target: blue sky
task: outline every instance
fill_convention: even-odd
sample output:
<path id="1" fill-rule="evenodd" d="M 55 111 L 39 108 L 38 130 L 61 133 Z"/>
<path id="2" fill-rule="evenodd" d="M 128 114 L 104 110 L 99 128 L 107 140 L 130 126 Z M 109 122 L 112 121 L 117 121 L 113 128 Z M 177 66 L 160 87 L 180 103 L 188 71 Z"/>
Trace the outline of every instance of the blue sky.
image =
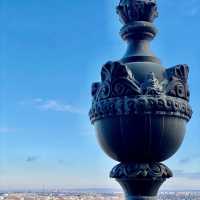
<path id="1" fill-rule="evenodd" d="M 115 7 L 119 1 L 115 0 L 79 0 L 73 1 L 61 0 L 57 1 L 51 0 L 0 0 L 0 64 L 0 105 L 1 109 L 0 116 L 0 188 L 56 188 L 110 187 L 117 188 L 115 181 L 108 178 L 109 171 L 116 163 L 104 154 L 97 143 L 93 128 L 90 124 L 87 114 L 91 103 L 90 88 L 92 82 L 99 80 L 101 65 L 110 60 L 118 59 L 124 55 L 126 45 L 120 38 L 118 33 L 121 26 L 115 13 Z M 193 117 L 189 124 L 184 142 L 178 153 L 165 163 L 175 172 L 176 177 L 164 183 L 163 189 L 200 189 L 200 136 L 199 132 L 200 112 L 198 105 L 200 101 L 199 87 L 200 61 L 200 43 L 199 39 L 200 31 L 199 21 L 200 17 L 200 1 L 173 0 L 163 1 L 159 0 L 160 17 L 156 20 L 156 24 L 159 29 L 159 33 L 153 43 L 152 48 L 157 56 L 161 58 L 164 66 L 170 67 L 180 63 L 187 63 L 190 67 L 191 104 L 194 111 Z"/>

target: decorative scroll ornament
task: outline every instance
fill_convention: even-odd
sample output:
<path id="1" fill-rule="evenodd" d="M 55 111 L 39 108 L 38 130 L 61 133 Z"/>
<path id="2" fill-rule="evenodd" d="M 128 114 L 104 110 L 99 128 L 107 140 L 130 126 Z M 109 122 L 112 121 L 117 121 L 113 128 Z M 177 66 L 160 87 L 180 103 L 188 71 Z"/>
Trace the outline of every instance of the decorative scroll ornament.
<path id="1" fill-rule="evenodd" d="M 117 97 L 122 96 L 137 95 L 141 94 L 141 90 L 139 86 L 138 87 L 138 83 L 134 78 L 130 70 L 124 65 L 123 65 L 118 62 L 107 62 L 102 68 L 101 74 L 101 78 L 102 82 L 100 83 L 94 83 L 92 86 L 92 95 L 96 101 L 108 98 Z"/>
<path id="2" fill-rule="evenodd" d="M 166 70 L 166 77 L 168 81 L 166 88 L 166 93 L 167 95 L 182 98 L 188 100 L 190 95 L 189 89 L 187 81 L 189 72 L 189 67 L 186 65 L 177 65 L 177 66 L 170 68 Z"/>
<path id="3" fill-rule="evenodd" d="M 132 73 L 127 66 L 122 64 L 118 62 L 108 62 L 102 67 L 101 76 L 101 82 L 95 83 L 92 86 L 92 92 L 93 100 L 92 107 L 89 113 L 90 118 L 92 123 L 97 120 L 107 117 L 112 117 L 124 115 L 161 115 L 174 116 L 182 118 L 188 121 L 192 115 L 192 110 L 188 103 L 189 97 L 189 91 L 187 82 L 188 74 L 189 70 L 187 65 L 178 65 L 174 67 L 167 69 L 163 75 L 164 80 L 160 83 L 153 72 L 149 73 L 146 77 L 144 81 L 140 83 L 135 79 Z"/>
<path id="4" fill-rule="evenodd" d="M 168 167 L 163 164 L 159 163 L 153 163 L 147 164 L 137 163 L 133 163 L 123 164 L 121 163 L 119 164 L 113 168 L 110 174 L 110 177 L 113 178 L 119 179 L 124 178 L 147 178 L 153 179 L 168 178 L 172 177 L 173 175 L 171 171 Z"/>
<path id="5" fill-rule="evenodd" d="M 142 21 L 153 22 L 154 20 L 158 15 L 156 0 L 121 0 L 117 8 L 117 13 L 120 17 L 121 22 L 124 24 L 126 24 L 137 21 Z"/>

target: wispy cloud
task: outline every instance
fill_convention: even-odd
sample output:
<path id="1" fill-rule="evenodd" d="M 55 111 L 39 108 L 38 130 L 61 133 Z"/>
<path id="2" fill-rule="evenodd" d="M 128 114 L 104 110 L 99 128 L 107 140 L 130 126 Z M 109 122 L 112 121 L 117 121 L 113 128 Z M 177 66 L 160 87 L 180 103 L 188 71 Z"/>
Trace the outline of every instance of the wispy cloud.
<path id="1" fill-rule="evenodd" d="M 26 160 L 26 162 L 30 162 L 28 163 L 33 162 L 34 162 L 38 160 L 40 158 L 37 156 L 28 156 Z"/>
<path id="2" fill-rule="evenodd" d="M 186 172 L 182 170 L 176 170 L 174 171 L 175 177 L 186 178 L 191 179 L 195 179 L 200 180 L 200 172 Z"/>
<path id="3" fill-rule="evenodd" d="M 181 159 L 180 159 L 179 163 L 182 164 L 188 164 L 189 163 L 197 160 L 200 159 L 200 155 L 193 155 L 191 156 L 185 157 Z"/>
<path id="4" fill-rule="evenodd" d="M 21 105 L 30 104 L 36 108 L 42 111 L 49 111 L 62 112 L 78 114 L 83 114 L 87 113 L 83 110 L 72 105 L 65 103 L 62 102 L 57 100 L 49 99 L 36 98 L 30 101 L 24 101 L 20 102 Z"/>
<path id="5" fill-rule="evenodd" d="M 191 158 L 190 157 L 186 157 L 179 160 L 181 161 L 178 161 L 182 164 L 186 164 L 190 162 L 191 162 Z"/>
<path id="6" fill-rule="evenodd" d="M 57 161 L 59 162 L 58 163 L 62 165 L 63 164 L 65 164 L 65 161 L 61 159 Z"/>

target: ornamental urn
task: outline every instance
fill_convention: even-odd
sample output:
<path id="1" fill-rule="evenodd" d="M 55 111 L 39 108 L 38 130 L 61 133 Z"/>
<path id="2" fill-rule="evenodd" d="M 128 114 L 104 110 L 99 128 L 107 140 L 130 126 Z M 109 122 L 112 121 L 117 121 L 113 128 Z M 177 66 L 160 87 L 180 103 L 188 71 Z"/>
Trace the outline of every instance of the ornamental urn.
<path id="1" fill-rule="evenodd" d="M 117 12 L 123 25 L 119 35 L 127 42 L 127 49 L 125 54 L 120 60 L 114 61 L 110 61 L 103 65 L 101 72 L 101 82 L 92 83 L 92 105 L 89 113 L 90 119 L 95 128 L 98 140 L 102 148 L 106 154 L 115 160 L 121 162 L 111 172 L 110 176 L 115 179 L 122 185 L 128 199 L 156 199 L 156 195 L 161 184 L 168 178 L 172 176 L 170 169 L 160 162 L 164 161 L 172 156 L 179 148 L 184 138 L 187 123 L 191 117 L 192 111 L 188 103 L 190 95 L 187 81 L 189 70 L 188 66 L 184 64 L 177 65 L 169 68 L 164 67 L 156 56 L 150 51 L 149 44 L 151 40 L 155 37 L 157 31 L 153 24 L 154 19 L 158 16 L 157 5 L 156 0 L 121 0 L 117 8 Z"/>

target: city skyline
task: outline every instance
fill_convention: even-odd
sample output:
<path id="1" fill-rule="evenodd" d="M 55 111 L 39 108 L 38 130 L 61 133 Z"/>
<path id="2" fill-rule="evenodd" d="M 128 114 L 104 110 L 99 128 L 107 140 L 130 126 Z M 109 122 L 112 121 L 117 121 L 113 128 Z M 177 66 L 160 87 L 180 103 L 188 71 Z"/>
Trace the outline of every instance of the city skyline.
<path id="1" fill-rule="evenodd" d="M 49 193 L 44 193 L 38 192 L 40 193 L 33 193 L 29 192 L 27 193 L 8 193 L 0 194 L 0 199 L 3 200 L 23 200 L 27 199 L 32 200 L 78 200 L 123 200 L 124 198 L 123 194 L 121 193 L 95 193 L 91 192 L 87 193 L 68 193 L 64 192 L 58 193 L 59 192 Z M 158 200 L 169 200 L 167 199 L 174 200 L 181 200 L 187 198 L 185 199 L 196 200 L 200 200 L 200 192 L 160 192 L 158 196 Z"/>
<path id="2" fill-rule="evenodd" d="M 0 74 L 1 86 L 0 145 L 0 188 L 40 188 L 44 186 L 48 188 L 119 188 L 118 184 L 107 177 L 113 165 L 117 163 L 113 161 L 104 154 L 97 143 L 94 130 L 90 123 L 88 115 L 91 101 L 90 93 L 91 83 L 100 79 L 99 73 L 102 65 L 109 60 L 115 60 L 123 56 L 126 46 L 118 34 L 121 27 L 115 10 L 118 0 L 105 0 L 69 1 L 61 0 L 56 2 L 52 0 L 45 1 L 33 0 L 27 1 L 23 0 L 15 1 L 0 0 L 1 46 L 1 52 L 0 57 L 1 61 Z M 200 110 L 198 105 L 200 98 L 198 91 L 199 70 L 200 62 L 199 55 L 200 49 L 198 20 L 200 16 L 200 2 L 193 0 L 189 2 L 185 0 L 158 1 L 160 17 L 156 21 L 156 25 L 159 30 L 158 36 L 152 43 L 152 48 L 155 54 L 161 59 L 164 66 L 171 67 L 180 63 L 187 63 L 190 68 L 189 81 L 191 93 L 191 103 L 194 113 L 187 129 L 186 137 L 182 146 L 175 156 L 165 163 L 174 171 L 175 177 L 167 181 L 161 189 L 200 189 L 200 155 L 198 127 Z"/>

